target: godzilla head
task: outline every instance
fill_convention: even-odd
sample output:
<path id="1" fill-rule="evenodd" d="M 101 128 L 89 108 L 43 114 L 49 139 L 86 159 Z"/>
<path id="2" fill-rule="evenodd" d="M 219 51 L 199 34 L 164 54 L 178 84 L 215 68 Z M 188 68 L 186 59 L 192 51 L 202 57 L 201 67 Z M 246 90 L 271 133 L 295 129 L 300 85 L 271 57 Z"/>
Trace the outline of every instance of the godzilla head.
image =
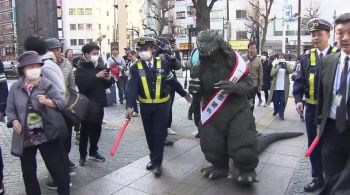
<path id="1" fill-rule="evenodd" d="M 212 30 L 208 29 L 200 32 L 197 37 L 197 46 L 199 50 L 200 56 L 207 57 L 212 55 L 220 49 L 222 42 L 224 42 L 221 35 L 218 30 Z"/>

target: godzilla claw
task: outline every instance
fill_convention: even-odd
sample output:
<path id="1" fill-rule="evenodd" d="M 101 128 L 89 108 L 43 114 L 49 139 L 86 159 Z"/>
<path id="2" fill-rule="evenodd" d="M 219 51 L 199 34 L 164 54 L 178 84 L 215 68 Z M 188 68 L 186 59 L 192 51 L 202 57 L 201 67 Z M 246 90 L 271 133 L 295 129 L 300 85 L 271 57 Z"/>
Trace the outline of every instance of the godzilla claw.
<path id="1" fill-rule="evenodd" d="M 216 179 L 222 177 L 227 177 L 229 173 L 228 174 L 228 169 L 220 169 L 216 167 L 212 166 L 208 166 L 210 167 L 203 168 L 201 171 L 201 174 L 204 176 L 209 178 L 210 179 Z"/>
<path id="2" fill-rule="evenodd" d="M 254 170 L 253 172 L 249 172 L 240 174 L 240 175 L 237 179 L 238 183 L 241 184 L 246 185 L 250 185 L 256 182 L 259 182 L 258 176 L 256 174 Z"/>

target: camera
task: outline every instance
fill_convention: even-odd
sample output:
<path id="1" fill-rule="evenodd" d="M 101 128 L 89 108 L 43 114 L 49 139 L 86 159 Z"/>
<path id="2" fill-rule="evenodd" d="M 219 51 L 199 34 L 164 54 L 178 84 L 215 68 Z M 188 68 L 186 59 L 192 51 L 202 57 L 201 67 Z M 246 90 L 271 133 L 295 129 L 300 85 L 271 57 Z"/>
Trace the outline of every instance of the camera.
<path id="1" fill-rule="evenodd" d="M 105 69 L 107 73 L 110 73 L 111 68 L 110 70 L 110 68 L 107 68 Z"/>
<path id="2" fill-rule="evenodd" d="M 278 64 L 280 68 L 286 69 L 287 65 L 286 62 L 279 62 Z"/>

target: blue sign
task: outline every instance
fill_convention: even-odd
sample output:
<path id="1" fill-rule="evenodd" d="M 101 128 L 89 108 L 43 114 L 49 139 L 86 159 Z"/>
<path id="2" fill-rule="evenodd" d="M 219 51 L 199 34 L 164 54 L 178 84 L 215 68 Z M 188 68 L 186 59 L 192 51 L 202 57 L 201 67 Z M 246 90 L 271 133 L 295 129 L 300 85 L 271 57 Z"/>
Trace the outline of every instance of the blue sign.
<path id="1" fill-rule="evenodd" d="M 292 5 L 287 5 L 284 9 L 284 20 L 287 21 L 291 21 L 292 19 Z"/>

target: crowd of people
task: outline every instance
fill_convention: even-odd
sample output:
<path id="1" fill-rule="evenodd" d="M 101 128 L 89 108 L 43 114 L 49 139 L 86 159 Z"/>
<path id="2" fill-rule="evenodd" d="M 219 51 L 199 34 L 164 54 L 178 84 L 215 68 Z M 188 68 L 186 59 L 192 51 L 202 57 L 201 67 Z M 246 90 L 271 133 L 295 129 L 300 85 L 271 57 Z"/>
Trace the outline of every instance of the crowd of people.
<path id="1" fill-rule="evenodd" d="M 82 48 L 82 55 L 78 58 L 73 58 L 73 49 L 67 49 L 62 55 L 61 42 L 55 38 L 45 39 L 38 36 L 29 36 L 24 43 L 24 53 L 19 56 L 17 69 L 19 77 L 9 91 L 2 63 L 0 63 L 0 123 L 7 115 L 7 125 L 13 129 L 11 153 L 20 158 L 26 193 L 30 195 L 40 195 L 41 191 L 36 174 L 36 154 L 39 149 L 51 177 L 47 182 L 47 187 L 63 195 L 68 195 L 72 184 L 69 179 L 75 172 L 76 164 L 69 159 L 74 127 L 80 130 L 79 151 L 80 155 L 79 166 L 86 166 L 88 159 L 98 162 L 104 162 L 105 158 L 98 152 L 98 144 L 101 134 L 104 115 L 104 107 L 117 103 L 116 90 L 117 86 L 120 105 L 125 103 L 126 118 L 141 116 L 150 153 L 150 161 L 146 166 L 146 170 L 153 170 L 155 177 L 161 177 L 164 146 L 172 146 L 173 142 L 167 139 L 167 135 L 177 133 L 171 129 L 172 119 L 172 107 L 176 93 L 185 98 L 188 103 L 192 104 L 192 98 L 184 89 L 177 79 L 175 71 L 182 68 L 181 57 L 174 39 L 143 37 L 136 38 L 136 50 L 124 48 L 125 56 L 120 56 L 118 47 L 111 47 L 111 55 L 106 64 L 101 61 L 99 45 L 87 42 Z M 334 194 L 341 191 L 349 194 L 350 146 L 349 94 L 350 23 L 350 12 L 339 16 L 335 21 L 336 48 L 329 44 L 330 32 L 334 26 L 324 19 L 316 18 L 309 21 L 307 25 L 310 32 L 313 48 L 300 58 L 300 63 L 294 79 L 293 90 L 297 112 L 305 119 L 309 147 L 318 136 L 321 140 L 310 157 L 313 180 L 303 188 L 307 192 L 312 192 L 323 187 L 322 194 Z M 246 62 L 249 66 L 249 74 L 254 84 L 254 90 L 246 98 L 251 104 L 251 110 L 254 112 L 255 96 L 259 96 L 258 106 L 267 106 L 273 101 L 273 115 L 284 121 L 285 109 L 289 94 L 290 76 L 293 72 L 292 65 L 286 61 L 284 53 L 270 56 L 264 51 L 258 58 L 256 42 L 249 42 Z M 80 125 L 75 124 L 73 120 L 64 114 L 67 106 L 65 100 L 74 91 L 87 97 L 89 101 L 85 118 L 80 121 Z M 52 124 L 52 115 L 61 116 L 64 126 L 56 132 L 54 128 L 63 124 Z M 3 163 L 0 157 L 0 194 L 4 193 L 2 169 Z M 187 118 L 192 119 L 192 105 Z M 261 91 L 264 92 L 265 102 L 261 97 Z"/>

